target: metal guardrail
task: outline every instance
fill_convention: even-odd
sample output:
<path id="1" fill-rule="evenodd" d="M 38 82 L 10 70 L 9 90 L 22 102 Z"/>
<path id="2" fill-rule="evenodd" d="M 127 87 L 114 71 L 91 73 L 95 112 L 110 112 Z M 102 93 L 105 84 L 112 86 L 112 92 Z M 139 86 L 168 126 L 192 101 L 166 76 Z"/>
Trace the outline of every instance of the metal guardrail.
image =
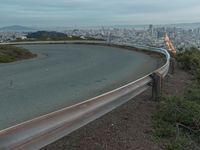
<path id="1" fill-rule="evenodd" d="M 79 128 L 98 118 L 114 109 L 119 106 L 125 103 L 136 96 L 148 89 L 153 80 L 151 76 L 154 72 L 153 72 L 135 81 L 116 89 L 99 96 L 93 98 L 63 109 L 34 119 L 0 131 L 0 150 L 32 150 L 39 149 L 57 140 Z M 141 49 L 155 52 L 160 53 L 164 55 L 166 59 L 166 63 L 160 68 L 154 71 L 160 73 L 164 77 L 168 73 L 170 62 L 170 56 L 166 49 L 153 48 L 149 47 L 138 46 L 136 47 Z M 132 45 L 126 45 L 129 46 L 134 46 Z"/>

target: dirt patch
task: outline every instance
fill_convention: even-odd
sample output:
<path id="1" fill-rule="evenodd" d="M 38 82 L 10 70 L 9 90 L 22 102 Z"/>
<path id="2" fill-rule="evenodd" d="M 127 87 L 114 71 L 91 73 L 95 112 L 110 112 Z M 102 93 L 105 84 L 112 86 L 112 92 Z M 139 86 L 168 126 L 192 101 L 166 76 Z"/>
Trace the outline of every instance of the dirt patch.
<path id="1" fill-rule="evenodd" d="M 161 150 L 162 148 L 160 145 L 152 141 L 149 134 L 152 130 L 152 116 L 156 111 L 157 103 L 151 100 L 151 88 L 149 90 L 138 96 L 127 103 L 118 108 L 104 116 L 83 127 L 67 136 L 49 145 L 41 150 Z M 163 95 L 175 95 L 179 96 L 183 93 L 186 86 L 191 82 L 192 76 L 185 72 L 177 68 L 174 75 L 169 75 L 165 78 L 163 86 Z"/>
<path id="2" fill-rule="evenodd" d="M 164 80 L 163 87 L 163 94 L 166 96 L 182 96 L 184 92 L 188 85 L 189 85 L 193 82 L 191 81 L 195 78 L 190 74 L 188 73 L 176 66 L 176 67 L 175 71 L 173 75 L 169 74 Z"/>

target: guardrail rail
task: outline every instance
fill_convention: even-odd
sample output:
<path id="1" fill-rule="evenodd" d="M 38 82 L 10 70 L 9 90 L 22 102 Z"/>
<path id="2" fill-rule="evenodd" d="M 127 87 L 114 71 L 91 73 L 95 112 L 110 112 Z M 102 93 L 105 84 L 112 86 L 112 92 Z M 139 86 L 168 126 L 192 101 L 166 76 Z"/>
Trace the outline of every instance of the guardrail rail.
<path id="1" fill-rule="evenodd" d="M 152 74 L 156 72 L 160 74 L 164 78 L 167 74 L 169 69 L 170 63 L 170 56 L 166 49 L 138 46 L 130 45 L 126 44 L 125 46 L 135 47 L 144 50 L 155 52 L 164 55 L 166 59 L 166 63 L 160 68 L 135 81 L 132 82 L 116 89 L 101 95 L 82 102 L 77 104 L 40 117 L 34 119 L 0 131 L 0 150 L 32 150 L 39 149 L 57 140 L 79 128 L 98 118 L 130 100 L 131 99 L 143 92 L 149 88 L 153 82 Z M 95 42 L 87 42 L 77 41 L 75 42 L 64 42 L 67 43 L 78 43 L 95 44 Z M 97 44 L 102 43 L 107 44 L 109 43 L 103 42 L 97 42 Z M 19 44 L 17 43 L 13 43 L 14 45 Z M 21 43 L 24 44 L 31 44 L 29 43 Z"/>

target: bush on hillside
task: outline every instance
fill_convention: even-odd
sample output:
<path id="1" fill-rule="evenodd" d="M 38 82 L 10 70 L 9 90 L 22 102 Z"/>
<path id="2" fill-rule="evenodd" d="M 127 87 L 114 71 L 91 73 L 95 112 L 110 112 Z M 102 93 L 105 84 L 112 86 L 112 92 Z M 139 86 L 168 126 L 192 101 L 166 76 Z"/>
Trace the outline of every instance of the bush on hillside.
<path id="1" fill-rule="evenodd" d="M 36 54 L 32 54 L 29 50 L 19 47 L 8 45 L 0 45 L 0 63 L 5 63 L 12 62 L 18 60 L 27 59 L 32 58 L 37 56 Z"/>
<path id="2" fill-rule="evenodd" d="M 199 50 L 195 48 L 191 48 L 190 50 L 186 50 L 185 52 L 177 54 L 177 60 L 179 63 L 182 69 L 187 70 L 185 71 L 190 71 L 195 77 L 199 84 L 200 84 L 200 50 Z"/>

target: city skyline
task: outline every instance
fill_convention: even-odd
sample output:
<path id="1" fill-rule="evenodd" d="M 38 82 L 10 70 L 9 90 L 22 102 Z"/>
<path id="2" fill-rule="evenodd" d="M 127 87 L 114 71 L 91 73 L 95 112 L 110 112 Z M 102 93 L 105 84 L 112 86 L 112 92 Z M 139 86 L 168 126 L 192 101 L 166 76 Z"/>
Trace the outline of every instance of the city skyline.
<path id="1" fill-rule="evenodd" d="M 167 24 L 186 23 L 199 22 L 200 18 L 200 1 L 196 0 L 185 1 L 181 0 L 175 0 L 172 2 L 165 0 L 155 1 L 157 0 L 150 0 L 147 2 L 143 0 L 134 0 L 136 1 L 128 0 L 121 1 L 119 0 L 112 0 L 108 1 L 102 0 L 101 1 L 97 0 L 60 0 L 56 1 L 46 0 L 41 1 L 37 0 L 2 0 L 0 7 L 0 16 L 1 22 L 0 27 L 18 24 L 28 26 L 88 26 L 125 25 L 160 24 Z"/>

